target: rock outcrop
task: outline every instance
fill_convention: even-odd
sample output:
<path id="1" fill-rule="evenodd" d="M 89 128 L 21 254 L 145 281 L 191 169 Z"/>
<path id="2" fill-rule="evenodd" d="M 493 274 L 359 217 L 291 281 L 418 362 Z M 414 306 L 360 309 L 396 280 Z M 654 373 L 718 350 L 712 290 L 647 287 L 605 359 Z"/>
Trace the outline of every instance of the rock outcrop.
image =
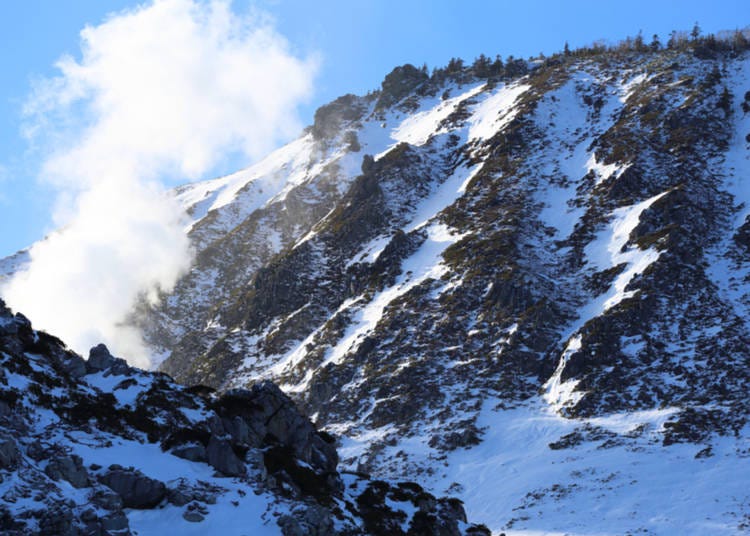
<path id="1" fill-rule="evenodd" d="M 121 422 L 181 460 L 203 464 L 221 478 L 250 479 L 259 472 L 268 486 L 290 497 L 314 497 L 316 507 L 282 519 L 288 531 L 326 532 L 332 505 L 348 488 L 337 475 L 333 443 L 339 441 L 340 468 L 370 473 L 382 480 L 417 478 L 424 487 L 460 497 L 498 531 L 656 533 L 746 530 L 750 513 L 736 474 L 747 475 L 750 365 L 750 190 L 743 186 L 750 171 L 750 33 L 737 31 L 728 39 L 702 37 L 661 47 L 634 40 L 610 49 L 598 46 L 532 60 L 479 57 L 471 66 L 457 59 L 431 72 L 408 64 L 389 72 L 378 90 L 364 96 L 346 95 L 319 109 L 310 129 L 263 161 L 222 180 L 182 186 L 173 192 L 191 220 L 188 234 L 196 253 L 194 265 L 159 304 L 139 303 L 129 318 L 164 359 L 159 368 L 183 384 L 204 386 L 183 391 L 158 374 L 148 389 L 126 365 L 98 348 L 89 362 L 63 352 L 52 337 L 32 334 L 22 316 L 0 324 L 14 351 L 58 355 L 56 367 L 73 377 L 105 387 L 115 397 L 92 400 L 83 392 L 71 404 L 55 401 L 73 423 L 120 434 Z M 710 501 L 687 495 L 699 473 L 712 485 Z M 0 415 L 15 416 L 15 394 L 0 400 Z M 572 517 L 582 504 L 591 505 L 582 524 Z M 297 409 L 337 437 L 316 431 Z M 395 514 L 386 530 L 410 525 Z M 23 253 L 5 261 L 5 266 L 22 266 Z M 272 381 L 293 399 L 292 403 L 265 381 Z M 187 517 L 206 516 L 195 507 Z"/>
<path id="2" fill-rule="evenodd" d="M 276 517 L 282 534 L 386 534 L 364 528 L 355 487 L 365 485 L 369 478 L 360 475 L 347 487 L 337 468 L 338 458 L 332 437 L 319 431 L 272 382 L 260 382 L 247 389 L 236 389 L 219 395 L 204 387 L 184 388 L 162 373 L 150 373 L 130 367 L 101 344 L 93 349 L 86 363 L 55 337 L 34 330 L 26 317 L 11 314 L 0 299 L 0 533 L 11 535 L 42 534 L 85 535 L 162 534 L 166 528 L 158 521 L 179 513 L 168 529 L 180 533 L 179 523 L 204 523 L 223 534 L 242 534 L 259 530 Z M 453 527 L 452 515 L 437 509 L 433 514 Z M 212 512 L 214 508 L 234 510 L 230 516 Z M 462 534 L 471 527 L 461 518 Z"/>

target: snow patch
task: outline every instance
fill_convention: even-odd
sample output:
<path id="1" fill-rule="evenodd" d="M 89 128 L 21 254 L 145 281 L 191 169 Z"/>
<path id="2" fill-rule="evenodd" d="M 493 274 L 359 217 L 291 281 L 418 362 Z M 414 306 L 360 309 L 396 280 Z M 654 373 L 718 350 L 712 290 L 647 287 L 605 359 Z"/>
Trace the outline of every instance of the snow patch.
<path id="1" fill-rule="evenodd" d="M 635 245 L 625 249 L 631 233 L 639 223 L 641 213 L 670 191 L 668 190 L 632 206 L 618 208 L 612 214 L 612 219 L 605 230 L 599 233 L 597 237 L 585 247 L 585 254 L 589 265 L 598 271 L 626 264 L 625 268 L 617 277 L 607 292 L 601 295 L 584 308 L 577 329 L 590 319 L 605 312 L 622 301 L 635 295 L 636 290 L 626 291 L 627 287 L 635 276 L 644 272 L 662 253 L 653 248 L 643 250 Z"/>
<path id="2" fill-rule="evenodd" d="M 596 154 L 590 148 L 593 141 L 610 126 L 622 103 L 608 95 L 597 115 L 593 117 L 590 106 L 586 105 L 578 89 L 583 83 L 586 88 L 596 82 L 596 77 L 586 72 L 576 72 L 571 79 L 541 101 L 535 115 L 538 128 L 544 132 L 551 145 L 560 148 L 559 153 L 552 151 L 539 151 L 537 167 L 550 182 L 541 189 L 536 199 L 543 205 L 540 218 L 547 226 L 557 229 L 557 238 L 563 239 L 569 236 L 584 213 L 584 208 L 574 203 L 578 196 L 578 188 L 583 178 L 593 172 L 596 186 L 614 176 L 619 176 L 628 166 L 614 163 L 606 165 L 597 161 Z M 614 93 L 621 92 L 619 87 Z"/>
<path id="3" fill-rule="evenodd" d="M 475 106 L 469 122 L 468 139 L 473 140 L 485 140 L 492 137 L 513 119 L 518 112 L 518 108 L 514 106 L 517 99 L 532 86 L 516 82 L 509 85 L 503 85 L 495 92 Z"/>
<path id="4" fill-rule="evenodd" d="M 427 238 L 417 252 L 403 262 L 401 274 L 394 285 L 376 294 L 371 301 L 359 309 L 353 312 L 351 324 L 342 338 L 327 354 L 325 360 L 320 366 L 324 367 L 329 363 L 340 363 L 345 355 L 356 350 L 369 332 L 373 330 L 382 317 L 387 306 L 395 300 L 428 279 L 439 279 L 447 271 L 447 267 L 442 263 L 442 254 L 446 248 L 461 239 L 463 235 L 456 234 L 444 224 L 436 223 L 426 228 Z"/>
<path id="5" fill-rule="evenodd" d="M 556 370 L 548 381 L 543 385 L 544 393 L 543 398 L 554 412 L 558 412 L 565 407 L 574 406 L 582 397 L 583 393 L 575 390 L 580 380 L 569 380 L 564 383 L 561 379 L 562 373 L 571 355 L 577 352 L 581 347 L 581 335 L 576 335 L 569 340 L 567 345 L 560 358 Z"/>
<path id="6" fill-rule="evenodd" d="M 588 420 L 568 420 L 548 411 L 547 404 L 536 401 L 514 409 L 497 410 L 494 399 L 486 401 L 476 425 L 484 431 L 483 442 L 470 450 L 461 449 L 451 452 L 434 477 L 434 488 L 456 493 L 464 501 L 468 517 L 475 522 L 484 523 L 495 533 L 518 534 L 617 534 L 636 533 L 636 527 L 649 534 L 737 534 L 738 514 L 750 498 L 745 484 L 750 477 L 750 463 L 736 451 L 748 438 L 748 426 L 737 437 L 717 437 L 710 439 L 714 456 L 696 460 L 696 455 L 705 445 L 684 444 L 662 447 L 658 433 L 664 423 L 676 410 L 672 408 L 607 416 Z M 616 433 L 639 433 L 629 440 L 604 446 L 606 440 L 585 440 L 573 449 L 551 449 L 549 445 L 585 425 L 601 427 Z M 400 442 L 393 451 L 405 448 Z"/>
<path id="7" fill-rule="evenodd" d="M 452 113 L 460 103 L 476 95 L 484 88 L 486 84 L 480 84 L 457 96 L 441 101 L 433 108 L 410 115 L 392 131 L 391 137 L 398 142 L 404 142 L 417 146 L 424 145 L 429 138 L 441 132 L 440 123 Z"/>

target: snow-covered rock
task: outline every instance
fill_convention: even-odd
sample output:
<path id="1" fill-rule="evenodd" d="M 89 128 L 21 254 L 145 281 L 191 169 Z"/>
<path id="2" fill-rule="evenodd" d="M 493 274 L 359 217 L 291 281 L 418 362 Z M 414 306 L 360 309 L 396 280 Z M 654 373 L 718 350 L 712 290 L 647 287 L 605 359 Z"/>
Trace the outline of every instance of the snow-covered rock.
<path id="1" fill-rule="evenodd" d="M 363 508 L 354 505 L 364 502 L 402 521 L 405 534 L 420 534 L 425 521 L 413 509 L 418 496 L 407 497 L 408 509 L 388 503 L 387 497 L 401 494 L 401 486 L 420 487 L 413 483 L 395 484 L 337 472 L 338 457 L 331 435 L 321 433 L 298 412 L 292 401 L 270 382 L 261 382 L 249 390 L 234 390 L 221 396 L 204 387 L 184 388 L 163 374 L 131 369 L 101 345 L 92 349 L 90 361 L 95 361 L 85 375 L 71 374 L 69 363 L 83 361 L 56 338 L 34 330 L 22 315 L 12 315 L 0 300 L 0 533 L 9 535 L 160 534 L 170 531 L 182 534 L 310 534 L 313 527 L 325 527 L 325 534 L 386 534 L 369 528 L 371 521 Z M 420 493 L 418 498 L 432 501 L 425 513 L 434 523 L 452 527 L 450 534 L 489 534 L 481 527 L 468 525 L 459 501 Z M 377 484 L 385 495 L 374 503 L 364 490 Z M 187 455 L 189 447 L 203 452 L 203 456 Z"/>
<path id="2" fill-rule="evenodd" d="M 195 266 L 157 306 L 137 303 L 132 318 L 162 360 L 159 368 L 186 384 L 203 383 L 227 394 L 271 379 L 323 428 L 341 438 L 340 466 L 386 478 L 412 478 L 464 500 L 470 517 L 506 533 L 578 533 L 731 534 L 746 530 L 750 518 L 747 456 L 750 368 L 750 193 L 745 182 L 750 172 L 750 57 L 730 47 L 707 54 L 687 50 L 611 51 L 477 68 L 457 65 L 430 75 L 410 66 L 388 74 L 380 91 L 365 97 L 347 95 L 318 110 L 314 123 L 301 137 L 254 166 L 230 176 L 177 189 L 175 193 L 192 219 L 187 231 L 197 251 Z M 327 521 L 314 509 L 279 523 L 298 531 L 300 520 L 323 531 Z M 398 503 L 400 495 L 365 483 L 353 485 L 379 504 Z M 175 449 L 187 458 L 204 459 L 207 442 L 189 436 Z M 259 435 L 251 425 L 223 424 L 232 436 L 254 445 Z M 132 385 L 112 391 L 125 403 L 137 396 Z M 398 516 L 382 516 L 389 530 L 405 526 Z M 267 463 L 280 464 L 286 450 L 269 450 Z M 310 464 L 314 450 L 293 454 Z M 0 265 L 8 273 L 22 256 Z M 296 424 L 277 433 L 295 437 Z"/>

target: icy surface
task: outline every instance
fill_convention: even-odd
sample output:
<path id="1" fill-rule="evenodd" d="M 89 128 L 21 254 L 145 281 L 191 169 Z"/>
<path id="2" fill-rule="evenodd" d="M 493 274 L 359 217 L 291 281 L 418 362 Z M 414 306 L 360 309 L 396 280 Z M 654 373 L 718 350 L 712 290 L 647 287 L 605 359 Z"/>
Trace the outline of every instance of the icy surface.
<path id="1" fill-rule="evenodd" d="M 578 335 L 571 338 L 561 356 L 557 367 L 554 373 L 551 377 L 544 385 L 545 392 L 543 398 L 551 407 L 554 411 L 559 412 L 564 406 L 574 405 L 580 400 L 582 393 L 574 391 L 579 382 L 578 380 L 570 380 L 566 382 L 562 382 L 561 375 L 571 355 L 581 349 L 581 337 Z"/>

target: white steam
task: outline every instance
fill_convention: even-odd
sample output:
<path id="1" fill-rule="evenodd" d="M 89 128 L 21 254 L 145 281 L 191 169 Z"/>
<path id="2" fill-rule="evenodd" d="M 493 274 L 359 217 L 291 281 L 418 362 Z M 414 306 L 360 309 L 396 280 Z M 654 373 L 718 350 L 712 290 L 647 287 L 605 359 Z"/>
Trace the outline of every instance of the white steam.
<path id="1" fill-rule="evenodd" d="M 31 266 L 8 283 L 1 293 L 10 305 L 30 317 L 37 327 L 56 334 L 81 353 L 102 340 L 139 367 L 151 364 L 139 332 L 121 325 L 137 297 L 144 293 L 156 296 L 155 289 L 169 290 L 190 264 L 189 242 L 184 234 L 181 210 L 165 193 L 162 178 L 168 176 L 182 180 L 202 177 L 228 155 L 240 153 L 255 159 L 301 128 L 295 109 L 311 92 L 316 61 L 294 57 L 285 39 L 258 15 L 239 16 L 233 12 L 229 1 L 157 0 L 152 3 L 111 17 L 100 25 L 81 31 L 81 60 L 63 57 L 56 65 L 61 75 L 38 84 L 25 109 L 29 119 L 26 132 L 34 144 L 43 148 L 42 178 L 55 186 L 59 194 L 53 220 L 61 229 L 31 248 Z"/>

